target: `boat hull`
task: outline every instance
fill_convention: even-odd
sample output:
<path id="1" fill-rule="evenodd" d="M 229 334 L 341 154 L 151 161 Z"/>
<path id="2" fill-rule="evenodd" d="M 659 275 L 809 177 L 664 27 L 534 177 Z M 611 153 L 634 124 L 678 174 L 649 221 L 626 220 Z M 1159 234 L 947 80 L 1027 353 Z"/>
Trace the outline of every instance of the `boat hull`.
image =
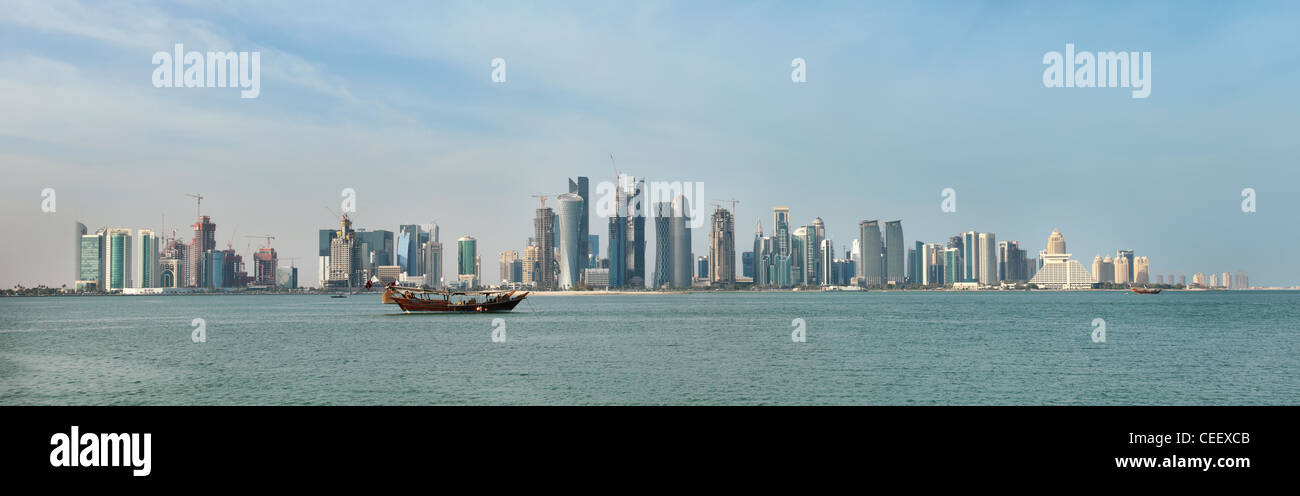
<path id="1" fill-rule="evenodd" d="M 509 312 L 523 300 L 522 296 L 502 301 L 470 304 L 452 303 L 439 299 L 430 299 L 408 298 L 397 296 L 393 296 L 391 300 L 405 312 L 433 312 L 437 313 L 466 312 L 491 313 L 498 312 Z"/>

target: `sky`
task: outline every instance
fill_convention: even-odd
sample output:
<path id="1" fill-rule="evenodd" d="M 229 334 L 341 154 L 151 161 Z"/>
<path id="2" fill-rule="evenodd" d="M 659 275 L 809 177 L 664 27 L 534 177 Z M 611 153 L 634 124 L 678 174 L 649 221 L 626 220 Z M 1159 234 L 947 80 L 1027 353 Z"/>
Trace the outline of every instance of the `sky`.
<path id="1" fill-rule="evenodd" d="M 1151 275 L 1247 271 L 1253 285 L 1300 285 L 1295 197 L 1300 189 L 1300 29 L 1300 6 L 1292 2 L 668 2 L 167 2 L 0 1 L 0 224 L 10 241 L 0 244 L 0 287 L 73 284 L 74 226 L 147 228 L 189 237 L 196 205 L 185 193 L 202 193 L 202 209 L 217 225 L 217 244 L 248 252 L 265 242 L 243 236 L 269 234 L 282 260 L 295 256 L 304 285 L 316 281 L 317 230 L 335 226 L 344 187 L 357 191 L 356 226 L 374 230 L 437 221 L 445 247 L 464 234 L 477 238 L 486 280 L 497 278 L 497 253 L 525 248 L 539 194 L 565 193 L 570 176 L 612 181 L 611 153 L 620 171 L 652 181 L 700 181 L 709 203 L 736 200 L 737 257 L 751 247 L 756 222 L 771 233 L 773 206 L 789 206 L 796 227 L 821 217 L 841 257 L 864 219 L 902 220 L 906 242 L 939 242 L 967 230 L 995 233 L 998 240 L 1017 240 L 1035 257 L 1054 228 L 1065 234 L 1069 251 L 1090 270 L 1093 256 L 1127 248 L 1150 258 Z M 260 96 L 244 100 L 235 88 L 156 88 L 152 57 L 180 43 L 188 50 L 261 52 Z M 1131 99 L 1130 88 L 1046 88 L 1044 54 L 1064 51 L 1067 42 L 1080 51 L 1151 52 L 1151 96 Z M 941 211 L 943 188 L 956 190 L 956 212 Z M 790 80 L 795 57 L 806 62 L 806 83 Z M 506 82 L 492 82 L 494 58 L 506 61 Z M 606 253 L 605 220 L 592 215 L 591 224 Z M 1255 190 L 1255 212 L 1242 212 L 1244 188 Z M 696 256 L 707 253 L 707 231 L 693 235 Z M 43 211 L 46 187 L 55 190 L 55 211 Z"/>

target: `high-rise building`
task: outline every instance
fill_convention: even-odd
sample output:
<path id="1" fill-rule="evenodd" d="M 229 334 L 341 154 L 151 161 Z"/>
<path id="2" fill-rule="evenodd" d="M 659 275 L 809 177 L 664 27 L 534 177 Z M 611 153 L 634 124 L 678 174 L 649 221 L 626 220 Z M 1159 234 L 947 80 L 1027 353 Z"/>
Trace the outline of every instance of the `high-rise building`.
<path id="1" fill-rule="evenodd" d="M 277 269 L 276 286 L 283 289 L 293 290 L 298 288 L 298 268 L 291 266 L 289 267 L 278 267 Z"/>
<path id="2" fill-rule="evenodd" d="M 270 287 L 275 287 L 279 278 L 278 255 L 275 249 L 268 246 L 268 247 L 259 248 L 254 254 L 254 271 L 252 277 L 254 285 Z"/>
<path id="3" fill-rule="evenodd" d="M 630 271 L 627 264 L 628 260 L 628 236 L 627 232 L 628 224 L 626 218 L 616 215 L 609 218 L 608 236 L 608 257 L 610 262 L 609 271 L 609 287 L 614 288 L 620 288 L 627 285 Z"/>
<path id="4" fill-rule="evenodd" d="M 881 232 L 877 220 L 865 220 L 860 222 L 859 242 L 861 271 L 864 286 L 871 288 L 881 287 L 884 282 L 884 258 Z"/>
<path id="5" fill-rule="evenodd" d="M 979 246 L 978 255 L 981 259 L 979 265 L 978 282 L 983 285 L 990 286 L 999 284 L 997 269 L 997 258 L 996 239 L 994 233 L 980 233 L 978 238 L 979 242 Z"/>
<path id="6" fill-rule="evenodd" d="M 1116 275 L 1114 260 L 1109 256 L 1102 257 L 1101 255 L 1095 255 L 1093 263 L 1093 271 L 1094 281 L 1098 283 L 1111 283 L 1115 282 L 1115 273 Z"/>
<path id="7" fill-rule="evenodd" d="M 670 202 L 661 202 L 654 204 L 656 240 L 654 277 L 651 286 L 655 288 L 660 288 L 670 283 L 672 270 L 671 265 L 672 258 L 671 225 L 673 217 Z"/>
<path id="8" fill-rule="evenodd" d="M 704 256 L 699 256 L 696 261 L 696 277 L 702 280 L 709 280 L 709 262 L 708 258 Z"/>
<path id="9" fill-rule="evenodd" d="M 540 271 L 540 249 L 536 244 L 530 243 L 525 249 L 522 266 L 522 282 L 526 285 L 536 285 L 538 274 Z"/>
<path id="10" fill-rule="evenodd" d="M 777 255 L 786 255 L 790 254 L 790 246 L 789 207 L 773 207 L 773 222 L 774 250 Z"/>
<path id="11" fill-rule="evenodd" d="M 809 284 L 807 267 L 812 256 L 808 247 L 810 226 L 802 226 L 797 228 L 791 233 L 790 251 L 792 273 L 790 278 L 792 286 L 801 286 Z"/>
<path id="12" fill-rule="evenodd" d="M 499 281 L 503 283 L 510 283 L 521 282 L 521 276 L 516 276 L 516 267 L 522 267 L 520 263 L 519 252 L 515 250 L 506 250 L 499 253 Z"/>
<path id="13" fill-rule="evenodd" d="M 943 259 L 944 249 L 943 245 L 936 243 L 928 243 L 923 245 L 921 252 L 921 263 L 922 269 L 919 283 L 926 286 L 943 284 L 943 273 L 944 261 Z"/>
<path id="14" fill-rule="evenodd" d="M 467 287 L 471 288 L 480 286 L 480 282 L 478 268 L 478 261 L 477 244 L 476 239 L 467 235 L 458 239 L 457 244 L 457 255 L 458 281 L 462 287 Z"/>
<path id="15" fill-rule="evenodd" d="M 94 233 L 80 236 L 78 276 L 74 284 L 76 291 L 102 291 L 106 289 L 104 269 L 105 265 L 104 243 L 105 231 L 101 229 Z"/>
<path id="16" fill-rule="evenodd" d="M 633 181 L 629 178 L 630 189 L 627 196 L 628 242 L 626 267 L 628 272 L 626 283 L 638 287 L 645 287 L 645 253 L 646 249 L 645 226 L 645 185 L 644 180 L 637 180 Z"/>
<path id="17" fill-rule="evenodd" d="M 1135 279 L 1135 263 L 1133 250 L 1118 250 L 1116 260 L 1117 267 L 1120 263 L 1118 259 L 1121 258 L 1127 259 L 1125 265 L 1127 272 L 1121 280 L 1125 283 L 1132 283 Z M 1117 275 L 1116 280 L 1120 283 L 1121 278 Z"/>
<path id="18" fill-rule="evenodd" d="M 818 264 L 820 271 L 818 278 L 821 285 L 826 286 L 839 284 L 838 277 L 836 270 L 836 262 L 834 258 L 834 246 L 832 241 L 828 239 L 821 239 L 819 250 L 820 260 Z"/>
<path id="19" fill-rule="evenodd" d="M 715 208 L 711 218 L 710 249 L 708 258 L 712 264 L 708 271 L 710 283 L 715 286 L 728 286 L 736 283 L 735 268 L 735 253 L 734 222 L 733 213 L 719 206 Z"/>
<path id="20" fill-rule="evenodd" d="M 885 222 L 885 234 L 884 254 L 885 262 L 883 275 L 885 283 L 892 285 L 902 285 L 905 281 L 905 252 L 901 220 Z"/>
<path id="21" fill-rule="evenodd" d="M 581 218 L 584 207 L 584 199 L 576 193 L 567 193 L 557 196 L 558 207 L 559 237 L 559 272 L 558 287 L 566 291 L 580 282 L 585 264 L 585 249 L 588 242 L 585 233 L 580 232 Z"/>
<path id="22" fill-rule="evenodd" d="M 1114 259 L 1114 282 L 1118 284 L 1130 284 L 1132 281 L 1129 277 L 1132 272 L 1130 264 L 1130 258 L 1123 255 L 1121 250 L 1121 254 Z"/>
<path id="23" fill-rule="evenodd" d="M 959 248 L 945 248 L 943 251 L 943 275 L 941 284 L 950 286 L 956 282 L 960 282 L 962 271 L 961 256 L 961 252 Z"/>
<path id="24" fill-rule="evenodd" d="M 581 210 L 578 216 L 577 235 L 582 245 L 575 247 L 579 262 L 582 266 L 577 269 L 581 274 L 582 269 L 587 267 L 594 251 L 591 249 L 589 221 L 590 202 L 589 189 L 589 177 L 580 176 L 575 179 L 568 179 L 568 193 L 578 195 L 581 200 Z"/>
<path id="25" fill-rule="evenodd" d="M 423 276 L 423 258 L 420 253 L 428 238 L 428 233 L 423 230 L 420 225 L 415 224 L 399 225 L 396 246 L 396 264 L 409 276 Z"/>
<path id="26" fill-rule="evenodd" d="M 73 276 L 74 286 L 76 285 L 76 281 L 80 280 L 81 270 L 81 257 L 82 236 L 87 235 L 87 227 L 82 223 L 78 222 L 74 222 L 75 241 L 74 256 L 75 254 Z"/>
<path id="27" fill-rule="evenodd" d="M 160 250 L 158 236 L 150 229 L 139 229 L 137 233 L 137 237 L 133 262 L 135 272 L 132 277 L 135 288 L 159 288 L 159 258 Z"/>
<path id="28" fill-rule="evenodd" d="M 760 287 L 768 285 L 767 273 L 770 262 L 770 242 L 765 241 L 771 238 L 765 238 L 762 227 L 761 220 L 757 221 L 755 236 L 753 242 L 753 286 Z"/>
<path id="29" fill-rule="evenodd" d="M 982 254 L 980 253 L 979 236 L 978 232 L 973 230 L 962 233 L 963 258 L 964 268 L 963 266 L 962 282 L 975 282 L 979 281 L 980 269 L 980 265 L 983 260 Z"/>
<path id="30" fill-rule="evenodd" d="M 331 265 L 330 260 L 332 249 L 332 243 L 339 230 L 335 229 L 319 229 L 318 256 L 318 287 L 325 288 L 328 284 Z"/>
<path id="31" fill-rule="evenodd" d="M 671 265 L 672 275 L 670 279 L 671 286 L 682 288 L 690 287 L 692 283 L 692 268 L 691 231 L 688 201 L 684 195 L 679 194 L 673 199 L 671 208 L 673 216 L 670 225 L 670 237 L 672 246 Z"/>
<path id="32" fill-rule="evenodd" d="M 346 213 L 340 219 L 340 229 L 336 231 L 330 242 L 329 268 L 325 286 L 339 288 L 349 288 L 363 283 L 362 252 L 359 239 Z"/>
<path id="33" fill-rule="evenodd" d="M 918 240 L 914 242 L 914 247 L 909 250 L 909 273 L 907 279 L 908 283 L 913 284 L 922 284 L 923 277 L 922 273 L 925 269 L 922 263 L 924 257 L 922 254 L 925 244 Z"/>
<path id="34" fill-rule="evenodd" d="M 438 224 L 431 224 L 430 235 L 430 239 L 424 244 L 423 251 L 424 263 L 423 284 L 428 287 L 435 288 L 442 286 L 443 272 L 443 247 L 440 241 Z"/>
<path id="35" fill-rule="evenodd" d="M 534 274 L 534 280 L 535 288 L 539 290 L 550 290 L 555 289 L 555 277 L 557 271 L 555 261 L 555 211 L 547 206 L 536 209 L 534 223 L 534 238 L 538 248 L 538 270 Z"/>
<path id="36" fill-rule="evenodd" d="M 215 249 L 215 234 L 216 224 L 212 223 L 210 216 L 200 216 L 193 226 L 193 238 L 190 245 L 190 249 L 186 261 L 187 265 L 185 270 L 188 287 L 207 287 L 202 278 L 206 272 L 202 269 L 202 265 L 205 261 L 205 253 Z"/>
<path id="37" fill-rule="evenodd" d="M 1149 259 L 1145 256 L 1134 258 L 1133 268 L 1134 278 L 1133 282 L 1136 284 L 1150 284 L 1150 276 Z"/>
<path id="38" fill-rule="evenodd" d="M 185 270 L 187 266 L 186 259 L 188 248 L 186 244 L 179 240 L 173 239 L 164 243 L 162 254 L 159 261 L 159 287 L 168 288 L 179 288 L 184 286 L 186 278 Z"/>
<path id="39" fill-rule="evenodd" d="M 132 281 L 132 230 L 123 228 L 112 228 L 105 232 L 104 251 L 105 291 L 118 291 L 134 287 Z"/>
<path id="40" fill-rule="evenodd" d="M 741 253 L 741 266 L 742 276 L 752 280 L 754 277 L 754 251 L 745 251 Z"/>
<path id="41" fill-rule="evenodd" d="M 228 284 L 224 277 L 227 273 L 225 262 L 225 252 L 217 250 L 210 250 L 204 253 L 205 260 L 202 265 L 207 272 L 202 278 L 208 289 L 215 289 L 224 287 Z"/>
<path id="42" fill-rule="evenodd" d="M 591 268 L 595 267 L 599 258 L 599 236 L 595 234 L 588 234 L 587 267 Z"/>
<path id="43" fill-rule="evenodd" d="M 1020 282 L 1029 280 L 1026 264 L 1026 251 L 1020 248 L 1018 241 L 1010 240 L 998 243 L 998 263 L 999 279 L 1005 281 L 1013 281 Z"/>
<path id="44" fill-rule="evenodd" d="M 1040 251 L 1040 257 L 1043 261 L 1042 266 L 1033 277 L 1030 282 L 1040 288 L 1047 289 L 1088 289 L 1092 287 L 1093 278 L 1079 262 L 1070 258 L 1070 254 L 1066 252 L 1064 236 L 1058 230 L 1054 230 L 1049 237 L 1046 250 Z"/>

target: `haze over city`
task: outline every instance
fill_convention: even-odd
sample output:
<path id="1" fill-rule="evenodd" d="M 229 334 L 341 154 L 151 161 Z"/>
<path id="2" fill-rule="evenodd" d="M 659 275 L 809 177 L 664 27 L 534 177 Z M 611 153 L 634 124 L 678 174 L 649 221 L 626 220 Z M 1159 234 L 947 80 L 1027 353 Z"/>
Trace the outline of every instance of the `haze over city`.
<path id="1" fill-rule="evenodd" d="M 374 230 L 437 221 L 445 245 L 466 234 L 476 237 L 486 274 L 494 276 L 497 252 L 522 249 L 533 230 L 534 194 L 563 194 L 571 177 L 613 180 L 612 152 L 622 172 L 653 181 L 700 181 L 707 199 L 736 199 L 736 256 L 749 249 L 756 221 L 770 234 L 773 206 L 789 206 L 793 226 L 821 217 L 839 255 L 853 242 L 861 219 L 903 220 L 905 240 L 940 243 L 965 230 L 992 232 L 1036 254 L 1054 228 L 1066 235 L 1073 257 L 1085 263 L 1123 248 L 1151 258 L 1151 274 L 1246 271 L 1254 285 L 1291 285 L 1300 280 L 1300 262 L 1287 254 L 1298 243 L 1292 198 L 1300 185 L 1296 79 L 1300 38 L 1289 19 L 1295 4 L 1204 4 L 1172 21 L 1163 9 L 1128 6 L 1125 20 L 1078 5 L 989 3 L 841 5 L 798 11 L 793 5 L 627 4 L 520 4 L 508 9 L 471 4 L 391 7 L 308 3 L 132 5 L 68 2 L 6 2 L 0 13 L 0 193 L 1 226 L 16 240 L 0 245 L 0 287 L 72 284 L 73 223 L 190 234 L 196 207 L 186 193 L 203 193 L 203 212 L 218 225 L 216 245 L 246 251 L 262 244 L 243 236 L 270 233 L 281 258 L 297 257 L 305 286 L 316 280 L 317 230 L 338 225 L 323 206 L 338 209 L 343 187 L 357 191 L 356 226 Z M 1043 53 L 1064 50 L 1067 43 L 1085 50 L 1150 51 L 1153 75 L 1149 98 L 1132 99 L 1127 89 L 1045 88 Z M 155 88 L 150 57 L 179 43 L 194 51 L 261 51 L 260 96 L 242 100 L 236 88 Z M 957 190 L 957 212 L 941 212 L 941 189 Z M 791 59 L 807 62 L 807 83 L 791 82 Z M 1257 211 L 1241 211 L 1243 187 L 1258 192 Z M 57 211 L 40 210 L 45 187 L 57 192 Z M 495 57 L 507 62 L 507 81 L 491 81 Z M 707 253 L 706 227 L 692 237 L 695 254 Z M 591 224 L 605 251 L 604 223 L 592 214 Z"/>

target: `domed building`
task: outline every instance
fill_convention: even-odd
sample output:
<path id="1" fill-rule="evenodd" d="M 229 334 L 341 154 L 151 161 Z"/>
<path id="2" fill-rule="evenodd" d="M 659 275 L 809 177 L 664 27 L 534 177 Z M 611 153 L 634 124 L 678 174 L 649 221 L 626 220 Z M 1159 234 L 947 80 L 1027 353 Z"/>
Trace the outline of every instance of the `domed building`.
<path id="1" fill-rule="evenodd" d="M 1070 255 L 1066 250 L 1066 245 L 1064 237 L 1058 230 L 1054 230 L 1049 237 L 1046 250 L 1040 251 L 1042 265 L 1033 278 L 1030 283 L 1042 289 L 1058 289 L 1062 290 L 1091 289 L 1094 279 L 1083 266 L 1080 262 L 1070 259 Z"/>

